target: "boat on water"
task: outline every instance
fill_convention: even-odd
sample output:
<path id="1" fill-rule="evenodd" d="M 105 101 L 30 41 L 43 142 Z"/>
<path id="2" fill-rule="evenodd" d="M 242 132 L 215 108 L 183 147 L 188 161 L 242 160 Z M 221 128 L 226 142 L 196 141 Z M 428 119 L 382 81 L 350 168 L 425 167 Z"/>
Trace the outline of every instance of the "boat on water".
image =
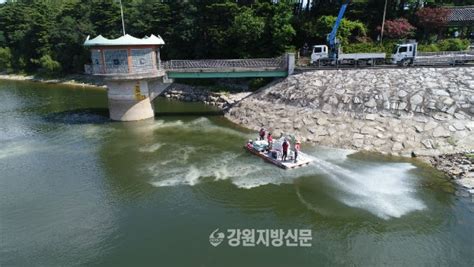
<path id="1" fill-rule="evenodd" d="M 288 156 L 286 160 L 283 160 L 282 157 L 283 152 L 282 145 L 284 138 L 280 138 L 280 139 L 273 142 L 269 150 L 269 143 L 265 140 L 260 140 L 247 143 L 244 148 L 251 153 L 265 160 L 266 161 L 284 169 L 294 169 L 307 166 L 314 160 L 310 156 L 298 150 L 297 162 L 294 159 L 295 154 L 293 149 L 288 149 Z"/>

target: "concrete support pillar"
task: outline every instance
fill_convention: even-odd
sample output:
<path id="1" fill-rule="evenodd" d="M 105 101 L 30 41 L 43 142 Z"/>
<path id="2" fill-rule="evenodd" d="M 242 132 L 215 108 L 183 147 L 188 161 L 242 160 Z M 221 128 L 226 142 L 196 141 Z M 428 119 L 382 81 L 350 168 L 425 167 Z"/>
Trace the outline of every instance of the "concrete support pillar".
<path id="1" fill-rule="evenodd" d="M 287 53 L 287 65 L 288 75 L 292 75 L 294 73 L 295 65 L 295 53 Z"/>
<path id="2" fill-rule="evenodd" d="M 108 93 L 109 109 L 110 119 L 118 121 L 133 121 L 146 119 L 154 117 L 154 111 L 148 94 L 147 81 L 107 81 Z"/>
<path id="3" fill-rule="evenodd" d="M 161 77 L 156 79 L 142 80 L 107 80 L 109 109 L 110 119 L 118 121 L 135 121 L 142 120 L 154 117 L 154 111 L 152 103 L 153 99 L 163 92 L 170 84 L 164 84 Z"/>
<path id="4" fill-rule="evenodd" d="M 153 107 L 149 98 L 140 101 L 126 100 L 117 100 L 109 98 L 109 112 L 111 120 L 120 121 L 135 121 L 142 120 L 154 117 L 154 112 Z"/>

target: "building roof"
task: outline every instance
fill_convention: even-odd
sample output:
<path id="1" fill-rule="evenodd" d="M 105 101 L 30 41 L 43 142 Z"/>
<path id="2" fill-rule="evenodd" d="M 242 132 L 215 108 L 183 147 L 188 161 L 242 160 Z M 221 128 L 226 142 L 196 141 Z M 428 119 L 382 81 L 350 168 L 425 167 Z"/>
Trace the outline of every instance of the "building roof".
<path id="1" fill-rule="evenodd" d="M 449 15 L 448 16 L 448 22 L 453 23 L 455 23 L 474 22 L 474 6 L 459 6 L 461 7 L 457 7 L 449 8 L 451 11 Z"/>
<path id="2" fill-rule="evenodd" d="M 130 35 L 126 34 L 116 39 L 108 39 L 100 35 L 92 39 L 88 35 L 84 43 L 84 46 L 117 46 L 138 45 L 164 45 L 165 43 L 162 38 L 158 34 L 158 36 L 154 35 L 146 36 L 142 39 L 134 37 Z"/>

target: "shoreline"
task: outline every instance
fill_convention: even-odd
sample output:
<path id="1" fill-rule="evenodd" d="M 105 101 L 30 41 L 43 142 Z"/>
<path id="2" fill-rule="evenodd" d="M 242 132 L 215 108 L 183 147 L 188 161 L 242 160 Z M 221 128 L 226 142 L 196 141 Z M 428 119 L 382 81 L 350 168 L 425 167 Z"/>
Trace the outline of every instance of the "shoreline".
<path id="1" fill-rule="evenodd" d="M 206 105 L 215 106 L 221 109 L 224 113 L 224 117 L 233 123 L 250 130 L 256 129 L 247 123 L 243 123 L 232 114 L 232 108 L 239 105 L 241 101 L 261 91 L 251 92 L 227 93 L 226 94 L 209 92 L 203 87 L 197 87 L 180 84 L 175 84 L 163 93 L 162 97 L 185 102 L 201 102 Z M 453 182 L 469 192 L 470 194 L 474 194 L 474 159 L 463 155 L 473 153 L 474 151 L 468 151 L 465 153 L 442 153 L 438 155 L 422 155 L 415 158 L 446 174 Z M 87 75 L 69 75 L 59 79 L 51 79 L 39 78 L 32 75 L 0 74 L 0 80 L 19 81 L 27 81 L 48 84 L 57 84 L 69 86 L 77 86 L 101 89 L 105 89 L 106 87 L 102 79 L 91 77 Z M 354 149 L 353 147 L 342 144 L 330 144 L 331 148 Z M 328 145 L 322 144 L 316 140 L 305 140 L 314 145 Z M 380 151 L 373 151 L 361 148 L 356 151 L 375 152 L 380 153 Z M 413 158 L 413 155 L 393 155 L 408 158 Z M 463 164 L 460 169 L 458 165 L 459 161 Z M 288 109 L 295 108 L 288 104 Z M 387 155 L 391 153 L 381 153 Z"/>
<path id="2" fill-rule="evenodd" d="M 367 150 L 360 148 L 355 151 L 361 152 L 378 153 L 382 155 L 400 157 L 408 159 L 414 159 L 430 166 L 445 174 L 452 182 L 458 186 L 461 191 L 466 190 L 471 194 L 474 194 L 474 176 L 472 170 L 474 171 L 474 159 L 469 159 L 461 153 L 442 153 L 438 155 L 418 155 L 414 157 L 410 154 L 399 155 L 390 153 L 384 153 L 379 151 Z M 210 93 L 203 87 L 195 87 L 179 84 L 175 84 L 166 91 L 163 96 L 167 98 L 185 102 L 200 102 L 207 105 L 216 106 L 224 112 L 224 116 L 230 121 L 235 124 L 246 129 L 254 131 L 258 131 L 259 128 L 252 127 L 251 123 L 244 123 L 232 114 L 232 108 L 239 106 L 240 102 L 257 94 L 259 92 L 234 93 L 230 93 L 221 99 L 218 93 L 215 93 L 216 97 L 216 102 L 210 102 L 206 98 L 202 98 L 203 95 L 207 96 Z M 326 147 L 345 149 L 355 149 L 348 144 L 336 143 L 330 145 L 321 143 L 316 140 L 305 140 L 312 145 L 322 145 Z M 286 109 L 292 109 L 292 105 L 284 105 Z M 457 166 L 457 162 L 462 163 L 461 167 Z M 474 153 L 474 150 L 465 153 Z M 300 129 L 294 129 L 295 133 Z"/>
<path id="3" fill-rule="evenodd" d="M 77 74 L 71 75 L 67 75 L 62 78 L 45 78 L 39 77 L 35 75 L 9 74 L 0 74 L 0 80 L 15 81 L 25 81 L 42 83 L 47 84 L 56 84 L 70 86 L 75 86 L 96 88 L 105 89 L 106 87 L 105 83 L 102 78 L 96 77 L 92 77 L 89 75 Z"/>

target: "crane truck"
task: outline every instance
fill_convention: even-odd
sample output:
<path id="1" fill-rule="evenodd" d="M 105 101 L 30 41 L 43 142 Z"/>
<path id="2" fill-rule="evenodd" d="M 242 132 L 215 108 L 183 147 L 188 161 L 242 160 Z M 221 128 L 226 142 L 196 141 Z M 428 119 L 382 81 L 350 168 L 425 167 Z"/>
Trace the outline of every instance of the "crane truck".
<path id="1" fill-rule="evenodd" d="M 327 45 L 316 45 L 312 47 L 312 52 L 310 62 L 311 65 L 332 65 L 353 64 L 358 65 L 362 64 L 373 65 L 384 63 L 395 64 L 405 67 L 411 65 L 451 65 L 464 64 L 470 62 L 474 62 L 474 51 L 462 51 L 456 52 L 450 51 L 431 53 L 422 53 L 417 51 L 418 45 L 415 41 L 411 40 L 406 43 L 397 44 L 389 61 L 387 62 L 385 53 L 341 53 L 340 43 L 336 36 L 337 32 L 346 10 L 351 0 L 347 0 L 341 7 L 337 18 L 332 30 L 327 37 Z"/>
<path id="2" fill-rule="evenodd" d="M 359 64 L 363 62 L 369 64 L 375 64 L 381 61 L 385 61 L 386 55 L 385 53 L 351 53 L 345 54 L 340 52 L 340 43 L 337 37 L 337 32 L 344 16 L 346 10 L 351 1 L 347 0 L 342 5 L 339 11 L 339 13 L 331 32 L 327 35 L 327 45 L 317 45 L 313 46 L 312 51 L 310 62 L 312 64 L 352 64 Z"/>

